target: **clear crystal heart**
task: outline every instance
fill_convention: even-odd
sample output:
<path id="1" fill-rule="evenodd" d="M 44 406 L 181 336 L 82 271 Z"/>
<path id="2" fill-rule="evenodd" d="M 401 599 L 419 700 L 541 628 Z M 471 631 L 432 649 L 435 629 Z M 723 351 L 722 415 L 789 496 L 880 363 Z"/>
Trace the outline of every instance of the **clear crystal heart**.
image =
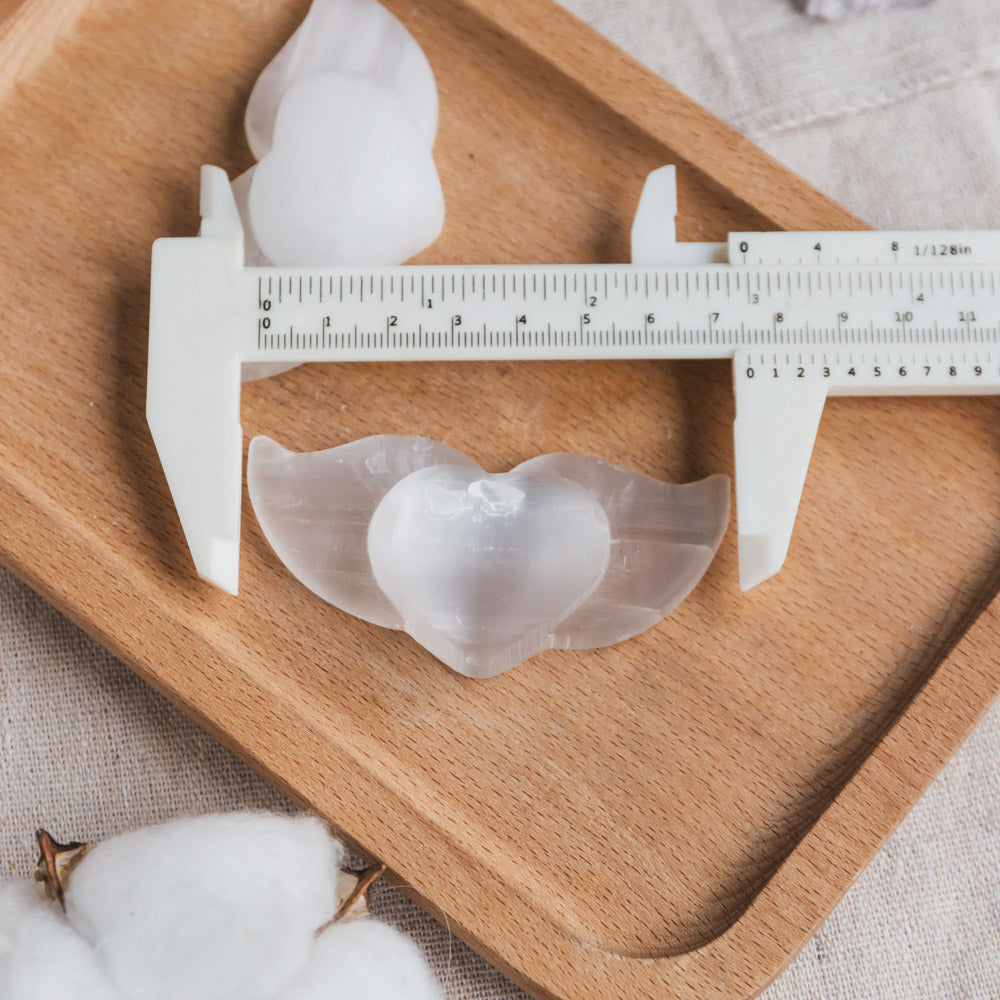
<path id="1" fill-rule="evenodd" d="M 368 530 L 368 552 L 376 582 L 402 616 L 405 630 L 439 658 L 468 676 L 491 676 L 550 646 L 555 627 L 591 595 L 605 574 L 612 542 L 607 517 L 592 491 L 556 475 L 518 473 L 490 475 L 474 468 L 439 466 L 413 472 L 391 489 L 376 509 Z"/>

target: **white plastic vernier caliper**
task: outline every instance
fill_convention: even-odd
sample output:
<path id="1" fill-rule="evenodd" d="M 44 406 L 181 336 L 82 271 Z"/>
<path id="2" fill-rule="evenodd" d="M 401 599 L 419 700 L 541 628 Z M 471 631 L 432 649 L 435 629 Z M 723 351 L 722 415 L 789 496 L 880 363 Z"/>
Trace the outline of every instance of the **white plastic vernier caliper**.
<path id="1" fill-rule="evenodd" d="M 915 394 L 991 394 L 1000 392 L 1000 232 L 886 232 L 732 233 L 726 243 L 675 243 L 676 188 L 673 166 L 649 176 L 632 228 L 633 264 L 551 266 L 244 267 L 243 230 L 226 176 L 218 167 L 202 167 L 200 236 L 158 239 L 153 246 L 147 400 L 148 421 L 198 574 L 231 593 L 237 592 L 242 481 L 242 434 L 239 417 L 242 362 L 732 358 L 736 403 L 734 448 L 741 588 L 748 589 L 778 571 L 784 561 L 826 395 Z"/>

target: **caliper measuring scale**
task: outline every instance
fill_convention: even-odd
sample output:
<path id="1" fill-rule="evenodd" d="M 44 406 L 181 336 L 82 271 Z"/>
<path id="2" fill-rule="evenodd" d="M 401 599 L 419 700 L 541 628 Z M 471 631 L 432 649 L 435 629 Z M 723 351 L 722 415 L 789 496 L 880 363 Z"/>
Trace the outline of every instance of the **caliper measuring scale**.
<path id="1" fill-rule="evenodd" d="M 242 471 L 242 433 L 239 422 L 240 370 L 243 363 L 586 359 L 732 359 L 736 405 L 734 444 L 740 583 L 746 590 L 779 571 L 785 559 L 824 402 L 828 395 L 960 395 L 1000 393 L 1000 232 L 732 233 L 726 243 L 675 243 L 674 168 L 656 170 L 647 181 L 633 228 L 633 264 L 540 266 L 244 267 L 242 229 L 226 174 L 207 166 L 202 171 L 202 225 L 199 237 L 158 239 L 153 248 L 146 414 L 196 568 L 202 577 L 232 593 L 237 592 Z"/>

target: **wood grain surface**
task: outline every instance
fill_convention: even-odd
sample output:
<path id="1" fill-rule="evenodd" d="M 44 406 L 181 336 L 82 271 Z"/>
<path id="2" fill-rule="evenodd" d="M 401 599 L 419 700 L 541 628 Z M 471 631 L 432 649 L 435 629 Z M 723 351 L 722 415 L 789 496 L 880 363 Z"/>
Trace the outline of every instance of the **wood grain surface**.
<path id="1" fill-rule="evenodd" d="M 630 642 L 591 652 L 548 652 L 491 681 L 471 681 L 445 669 L 403 634 L 378 629 L 325 605 L 290 578 L 266 545 L 245 501 L 241 595 L 235 599 L 196 580 L 143 416 L 150 242 L 197 231 L 198 165 L 212 161 L 235 175 L 252 162 L 242 134 L 242 113 L 253 80 L 304 14 L 305 2 L 102 0 L 28 0 L 0 26 L 1 329 L 0 559 L 292 797 L 318 811 L 487 957 L 539 997 L 751 997 L 790 960 L 1000 690 L 996 629 L 995 591 L 1000 533 L 1000 415 L 996 399 L 834 399 L 826 408 L 786 569 L 748 595 L 738 591 L 734 525 L 702 584 L 666 622 Z M 666 162 L 678 163 L 682 239 L 722 239 L 730 229 L 848 229 L 860 223 L 553 4 L 518 0 L 396 0 L 390 4 L 425 48 L 440 84 L 441 126 L 435 153 L 447 199 L 446 231 L 420 262 L 601 262 L 627 259 L 629 226 L 646 172 Z M 584 451 L 674 482 L 733 469 L 730 369 L 714 361 L 306 366 L 244 390 L 245 434 L 266 433 L 294 450 L 329 447 L 372 433 L 420 434 L 449 442 L 495 472 L 546 451 Z"/>

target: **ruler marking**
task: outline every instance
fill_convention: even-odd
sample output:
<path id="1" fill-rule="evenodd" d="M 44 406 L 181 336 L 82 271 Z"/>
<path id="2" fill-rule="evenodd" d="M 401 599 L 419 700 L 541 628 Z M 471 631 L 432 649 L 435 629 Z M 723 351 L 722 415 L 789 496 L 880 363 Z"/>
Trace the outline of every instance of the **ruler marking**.
<path id="1" fill-rule="evenodd" d="M 396 271 L 332 269 L 326 273 L 255 274 L 243 286 L 245 296 L 257 295 L 256 329 L 249 328 L 247 342 L 261 353 L 289 350 L 294 354 L 327 350 L 347 354 L 431 350 L 437 356 L 457 358 L 475 350 L 498 349 L 501 334 L 490 331 L 489 318 L 508 295 L 519 314 L 503 336 L 504 346 L 519 351 L 518 357 L 563 356 L 572 349 L 590 357 L 603 349 L 608 357 L 662 357 L 672 344 L 694 357 L 703 346 L 707 357 L 725 356 L 728 349 L 780 348 L 777 365 L 785 378 L 781 352 L 801 352 L 800 366 L 815 365 L 829 342 L 853 346 L 862 366 L 889 364 L 881 383 L 899 391 L 919 380 L 897 374 L 918 351 L 931 353 L 933 366 L 942 364 L 948 346 L 959 360 L 962 387 L 971 386 L 972 364 L 1000 366 L 991 348 L 1000 344 L 1000 268 L 988 264 L 870 265 L 792 267 L 778 259 L 750 269 L 717 267 L 601 268 L 417 269 L 409 277 L 414 296 L 407 300 L 406 274 Z M 577 325 L 567 302 L 581 281 L 586 294 L 580 315 L 592 318 Z M 406 312 L 432 317 L 426 331 L 412 332 Z M 472 306 L 439 313 L 449 294 Z M 675 323 L 658 311 L 676 293 Z M 490 282 L 497 289 L 496 302 L 490 300 Z M 453 313 L 447 325 L 434 319 Z M 416 291 L 427 297 L 417 305 Z M 388 313 L 400 313 L 398 325 Z M 319 304 L 319 315 L 307 313 Z M 939 366 L 930 379 L 940 379 Z"/>

